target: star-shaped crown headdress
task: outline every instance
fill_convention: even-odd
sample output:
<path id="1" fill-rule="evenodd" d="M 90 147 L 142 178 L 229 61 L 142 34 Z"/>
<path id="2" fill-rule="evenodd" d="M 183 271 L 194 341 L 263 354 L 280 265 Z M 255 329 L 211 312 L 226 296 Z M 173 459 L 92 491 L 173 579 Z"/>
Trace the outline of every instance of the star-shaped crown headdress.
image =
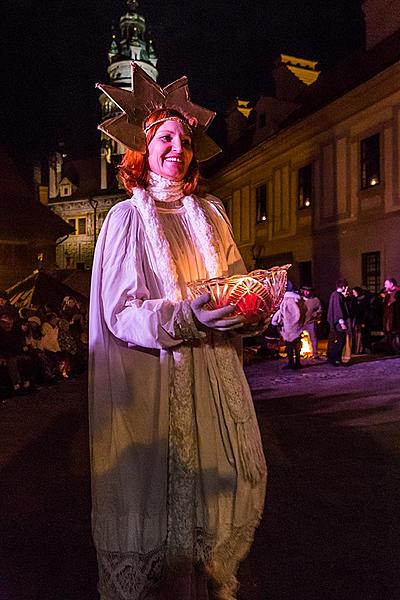
<path id="1" fill-rule="evenodd" d="M 98 128 L 108 136 L 128 148 L 139 151 L 142 155 L 146 153 L 146 136 L 144 128 L 147 117 L 156 110 L 164 108 L 178 111 L 184 118 L 191 132 L 196 158 L 199 162 L 204 161 L 214 156 L 222 150 L 217 145 L 205 132 L 214 118 L 216 113 L 191 102 L 189 92 L 187 77 L 183 77 L 162 88 L 136 63 L 132 61 L 131 66 L 131 91 L 104 84 L 95 84 L 124 112 L 101 123 Z"/>

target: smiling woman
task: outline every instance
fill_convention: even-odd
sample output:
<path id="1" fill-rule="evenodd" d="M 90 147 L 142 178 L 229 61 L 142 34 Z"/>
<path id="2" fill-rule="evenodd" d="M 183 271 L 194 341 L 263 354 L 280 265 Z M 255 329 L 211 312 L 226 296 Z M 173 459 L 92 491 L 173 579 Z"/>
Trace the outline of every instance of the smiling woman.
<path id="1" fill-rule="evenodd" d="M 146 155 L 135 149 L 127 149 L 119 168 L 119 178 L 129 193 L 135 186 L 146 187 L 148 182 L 148 170 L 169 179 L 184 179 L 184 191 L 187 195 L 196 189 L 199 173 L 198 164 L 192 148 L 191 131 L 191 124 L 175 109 L 159 109 L 150 114 L 145 121 L 144 128 L 147 146 Z M 170 164 L 179 161 L 179 164 L 174 165 Z M 168 120 L 170 126 L 166 125 Z"/>
<path id="2" fill-rule="evenodd" d="M 148 145 L 148 162 L 149 168 L 152 172 L 169 179 L 178 181 L 182 180 L 185 176 L 193 156 L 193 151 L 191 145 L 191 139 L 187 125 L 182 119 L 175 118 L 172 118 L 160 124 L 153 138 Z"/>
<path id="3" fill-rule="evenodd" d="M 198 161 L 207 159 L 219 150 L 205 134 L 214 113 L 190 102 L 186 77 L 162 89 L 133 63 L 133 92 L 100 86 L 125 112 L 102 125 L 102 130 L 128 148 L 118 173 L 131 198 L 112 208 L 101 229 L 94 258 L 90 307 L 90 354 L 89 387 L 93 502 L 93 534 L 97 551 L 101 600 L 209 600 L 234 600 L 236 596 L 236 572 L 249 547 L 262 513 L 266 481 L 266 468 L 254 408 L 235 345 L 243 325 L 243 316 L 233 316 L 234 307 L 207 309 L 208 293 L 192 301 L 187 284 L 194 280 L 245 272 L 222 205 L 215 197 L 194 195 L 198 179 Z M 147 106 L 156 107 L 148 114 Z"/>

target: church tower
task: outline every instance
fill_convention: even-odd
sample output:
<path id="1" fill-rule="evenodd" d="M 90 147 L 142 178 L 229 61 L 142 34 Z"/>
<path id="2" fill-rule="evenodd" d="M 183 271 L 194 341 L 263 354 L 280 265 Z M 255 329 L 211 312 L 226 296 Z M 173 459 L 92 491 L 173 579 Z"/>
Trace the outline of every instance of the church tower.
<path id="1" fill-rule="evenodd" d="M 157 66 L 157 59 L 151 38 L 146 33 L 146 25 L 144 17 L 137 12 L 138 6 L 137 0 L 126 0 L 127 11 L 119 20 L 119 36 L 114 31 L 108 55 L 109 60 L 108 73 L 109 84 L 126 89 L 130 89 L 131 83 L 131 71 L 130 64 L 133 59 L 145 72 L 156 81 L 158 76 Z M 108 166 L 112 161 L 113 156 L 123 154 L 124 150 L 122 146 L 102 134 L 101 139 L 101 189 L 108 189 Z M 118 108 L 105 94 L 101 94 L 99 101 L 101 105 L 101 122 L 121 112 Z"/>

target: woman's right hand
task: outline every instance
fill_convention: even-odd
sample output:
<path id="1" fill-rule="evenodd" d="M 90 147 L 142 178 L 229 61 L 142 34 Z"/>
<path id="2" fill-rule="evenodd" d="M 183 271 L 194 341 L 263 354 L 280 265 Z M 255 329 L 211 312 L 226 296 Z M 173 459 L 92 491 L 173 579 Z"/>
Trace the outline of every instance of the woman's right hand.
<path id="1" fill-rule="evenodd" d="M 211 310 L 202 307 L 210 300 L 210 294 L 206 293 L 191 301 L 191 308 L 195 318 L 199 324 L 207 328 L 215 329 L 224 332 L 242 328 L 244 321 L 244 317 L 240 315 L 234 315 L 235 307 L 231 305 Z"/>

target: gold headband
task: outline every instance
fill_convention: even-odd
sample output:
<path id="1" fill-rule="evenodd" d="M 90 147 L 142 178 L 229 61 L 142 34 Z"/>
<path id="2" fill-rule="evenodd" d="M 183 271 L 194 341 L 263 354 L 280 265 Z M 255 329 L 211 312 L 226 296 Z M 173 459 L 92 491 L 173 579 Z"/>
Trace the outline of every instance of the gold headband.
<path id="1" fill-rule="evenodd" d="M 153 127 L 164 122 L 169 121 L 174 121 L 181 122 L 189 131 L 192 135 L 192 128 L 186 120 L 180 117 L 174 116 L 170 116 L 172 117 L 167 117 L 159 119 L 146 126 L 144 129 L 144 133 L 147 134 L 148 131 Z"/>
<path id="2" fill-rule="evenodd" d="M 132 85 L 130 91 L 105 84 L 96 84 L 123 112 L 101 123 L 98 127 L 105 134 L 126 147 L 144 154 L 146 153 L 146 131 L 160 121 L 155 122 L 145 128 L 144 124 L 149 115 L 160 109 L 168 109 L 175 110 L 182 115 L 181 121 L 190 126 L 193 145 L 196 159 L 200 162 L 207 160 L 219 153 L 221 150 L 217 145 L 205 132 L 215 116 L 214 112 L 191 102 L 189 92 L 187 78 L 183 77 L 162 88 L 136 63 L 132 61 L 131 66 Z M 175 120 L 174 116 L 164 120 Z M 191 125 L 192 120 L 197 125 Z"/>

